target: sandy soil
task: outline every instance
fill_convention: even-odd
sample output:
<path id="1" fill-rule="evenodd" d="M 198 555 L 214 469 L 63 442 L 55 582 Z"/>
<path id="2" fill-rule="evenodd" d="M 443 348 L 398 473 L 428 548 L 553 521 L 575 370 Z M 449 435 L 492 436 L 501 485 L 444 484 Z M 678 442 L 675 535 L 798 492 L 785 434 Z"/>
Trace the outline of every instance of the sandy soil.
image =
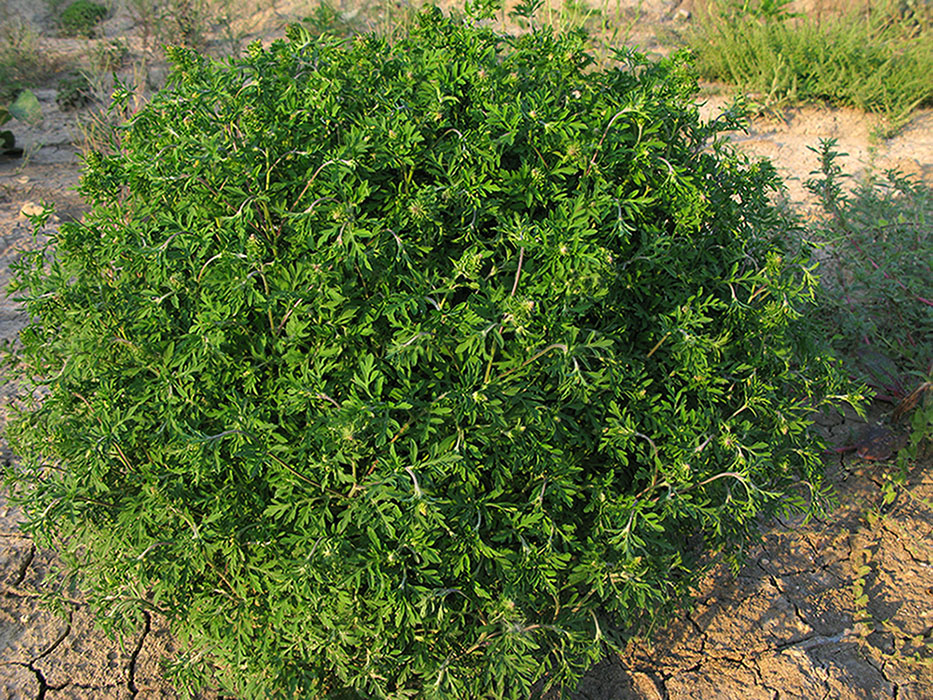
<path id="1" fill-rule="evenodd" d="M 835 454 L 827 457 L 827 470 L 838 491 L 840 507 L 824 520 L 807 523 L 776 521 L 761 524 L 761 540 L 751 546 L 748 562 L 736 575 L 724 567 L 713 571 L 699 593 L 697 606 L 649 642 L 637 642 L 593 668 L 576 693 L 581 700 L 666 699 L 874 699 L 919 700 L 933 698 L 933 461 L 916 464 L 891 504 L 883 505 L 882 490 L 896 466 Z M 134 636 L 120 644 L 96 630 L 80 597 L 67 602 L 64 618 L 44 610 L 41 598 L 51 579 L 54 553 L 40 550 L 17 527 L 18 513 L 0 496 L 0 698 L 79 699 L 179 697 L 160 676 L 160 662 L 173 652 L 173 640 L 160 620 L 150 617 Z M 789 200 L 806 213 L 814 208 L 802 184 L 818 163 L 809 148 L 833 136 L 848 156 L 841 164 L 850 174 L 890 168 L 933 182 L 933 109 L 920 112 L 897 137 L 876 144 L 870 139 L 875 119 L 855 111 L 802 107 L 756 119 L 748 133 L 734 135 L 734 144 L 750 154 L 772 158 L 787 182 Z M 100 106 L 64 113 L 56 105 L 54 83 L 36 91 L 43 108 L 43 121 L 35 126 L 14 124 L 25 157 L 0 162 L 0 286 L 9 280 L 8 264 L 35 243 L 23 210 L 47 201 L 57 207 L 49 232 L 63 220 L 80 217 L 84 206 L 76 191 L 83 133 Z M 121 71 L 143 87 L 157 86 L 165 71 L 146 42 L 144 23 L 117 3 L 117 10 L 104 26 L 105 39 L 90 41 L 56 38 L 50 8 L 42 2 L 0 0 L 10 6 L 4 22 L 18 21 L 41 33 L 41 48 L 66 59 L 85 60 L 95 45 L 120 37 L 131 50 Z M 619 1 L 619 18 L 636 18 L 628 37 L 650 51 L 664 51 L 655 32 L 680 27 L 696 10 L 694 1 Z M 268 38 L 306 7 L 266 2 L 243 27 Z M 0 299 L 0 339 L 13 339 L 26 320 L 13 301 Z M 835 445 L 849 445 L 860 426 L 858 420 L 822 420 L 820 427 Z M 722 86 L 706 86 L 703 96 L 705 114 L 713 117 L 730 98 Z M 801 4 L 811 11 L 828 11 L 840 3 L 812 0 Z M 12 387 L 0 387 L 0 407 L 7 402 Z M 7 464 L 14 457 L 3 447 L 0 456 Z"/>

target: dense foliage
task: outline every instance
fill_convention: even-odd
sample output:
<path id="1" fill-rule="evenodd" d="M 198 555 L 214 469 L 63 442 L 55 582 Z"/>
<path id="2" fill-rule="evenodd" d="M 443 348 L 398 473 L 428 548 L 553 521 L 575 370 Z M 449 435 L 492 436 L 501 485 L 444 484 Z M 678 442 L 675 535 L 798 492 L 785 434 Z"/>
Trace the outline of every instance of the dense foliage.
<path id="1" fill-rule="evenodd" d="M 58 20 L 63 33 L 67 36 L 79 36 L 92 37 L 95 33 L 99 24 L 107 15 L 107 8 L 91 0 L 77 0 L 64 8 Z"/>
<path id="2" fill-rule="evenodd" d="M 769 163 L 750 163 L 722 147 L 715 134 L 737 125 L 730 115 L 704 125 L 693 102 L 695 76 L 680 59 L 653 63 L 621 51 L 610 69 L 594 69 L 582 36 L 535 31 L 513 38 L 429 10 L 405 39 L 312 37 L 297 26 L 267 49 L 254 44 L 243 59 L 221 64 L 176 48 L 171 84 L 115 133 L 111 153 L 90 153 L 80 189 L 93 207 L 82 222 L 65 223 L 43 251 L 22 258 L 14 286 L 32 318 L 10 363 L 28 395 L 9 435 L 22 462 L 9 478 L 28 515 L 26 529 L 67 552 L 74 580 L 107 622 L 136 621 L 143 610 L 159 610 L 195 651 L 179 668 L 208 670 L 225 687 L 245 697 L 319 697 L 354 691 L 366 697 L 521 698 L 538 679 L 569 686 L 601 652 L 610 630 L 653 621 L 689 593 L 707 548 L 740 547 L 761 511 L 811 503 L 820 483 L 818 451 L 806 429 L 808 414 L 835 390 L 833 363 L 810 350 L 804 323 L 813 280 L 781 240 L 788 222 L 768 198 L 779 184 Z"/>

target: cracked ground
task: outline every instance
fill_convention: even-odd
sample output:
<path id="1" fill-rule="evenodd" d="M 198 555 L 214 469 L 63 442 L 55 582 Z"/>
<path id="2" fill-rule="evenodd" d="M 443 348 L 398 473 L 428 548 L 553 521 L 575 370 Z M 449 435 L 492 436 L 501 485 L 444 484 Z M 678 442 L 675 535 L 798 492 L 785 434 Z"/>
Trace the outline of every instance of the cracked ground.
<path id="1" fill-rule="evenodd" d="M 804 523 L 775 520 L 762 527 L 760 542 L 751 548 L 747 562 L 735 577 L 725 566 L 713 571 L 702 588 L 696 606 L 649 642 L 632 642 L 621 656 L 608 659 L 590 673 L 578 693 L 580 700 L 638 699 L 835 700 L 895 699 L 926 700 L 933 697 L 933 476 L 931 459 L 912 467 L 902 485 L 890 481 L 897 472 L 896 466 L 833 456 L 826 464 L 841 504 L 825 518 Z M 852 422 L 825 426 L 836 444 L 846 444 Z M 895 499 L 885 506 L 882 495 L 889 483 Z"/>

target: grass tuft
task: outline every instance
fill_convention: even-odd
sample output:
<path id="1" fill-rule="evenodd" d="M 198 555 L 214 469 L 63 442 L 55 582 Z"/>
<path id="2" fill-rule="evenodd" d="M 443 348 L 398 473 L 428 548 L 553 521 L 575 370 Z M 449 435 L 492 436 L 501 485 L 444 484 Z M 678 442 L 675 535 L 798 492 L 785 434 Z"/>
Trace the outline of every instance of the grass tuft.
<path id="1" fill-rule="evenodd" d="M 55 60 L 39 49 L 39 36 L 24 22 L 7 10 L 5 3 L 0 0 L 0 16 L 5 16 L 5 21 L 0 24 L 0 103 L 12 100 L 19 91 L 25 88 L 35 86 L 50 77 L 61 67 Z"/>
<path id="2" fill-rule="evenodd" d="M 882 10 L 861 13 L 851 12 L 829 20 L 782 12 L 761 12 L 721 0 L 716 0 L 707 13 L 698 14 L 697 23 L 684 37 L 696 56 L 697 66 L 703 78 L 731 83 L 755 95 L 766 105 L 805 101 L 824 101 L 836 106 L 847 106 L 883 115 L 888 126 L 885 136 L 895 133 L 918 106 L 933 104 L 933 37 L 930 7 L 888 2 Z"/>

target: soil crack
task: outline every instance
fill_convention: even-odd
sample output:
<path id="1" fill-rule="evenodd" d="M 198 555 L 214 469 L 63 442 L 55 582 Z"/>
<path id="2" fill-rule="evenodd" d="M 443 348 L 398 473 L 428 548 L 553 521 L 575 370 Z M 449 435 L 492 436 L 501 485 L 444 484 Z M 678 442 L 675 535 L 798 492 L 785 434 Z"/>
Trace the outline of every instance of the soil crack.
<path id="1" fill-rule="evenodd" d="M 28 570 L 34 560 L 36 553 L 36 547 L 32 542 L 27 554 L 16 573 L 14 578 L 13 585 L 17 586 L 21 585 L 25 578 Z"/>
<path id="2" fill-rule="evenodd" d="M 22 665 L 34 674 L 39 685 L 36 700 L 44 700 L 49 689 L 53 691 L 65 689 L 70 684 L 67 682 L 58 686 L 54 686 L 49 684 L 42 670 L 34 666 L 34 661 Z"/>
<path id="3" fill-rule="evenodd" d="M 139 654 L 151 629 L 151 617 L 150 612 L 143 610 L 144 621 L 144 625 L 138 641 L 131 655 L 128 665 L 128 677 L 127 686 L 131 698 L 136 698 L 139 691 L 135 683 L 135 676 Z"/>
<path id="4" fill-rule="evenodd" d="M 57 647 L 61 645 L 71 632 L 72 624 L 72 613 L 69 609 L 67 616 L 67 621 L 64 629 L 60 635 L 43 651 L 37 656 L 28 662 L 28 667 L 33 668 L 34 664 L 52 653 Z"/>

